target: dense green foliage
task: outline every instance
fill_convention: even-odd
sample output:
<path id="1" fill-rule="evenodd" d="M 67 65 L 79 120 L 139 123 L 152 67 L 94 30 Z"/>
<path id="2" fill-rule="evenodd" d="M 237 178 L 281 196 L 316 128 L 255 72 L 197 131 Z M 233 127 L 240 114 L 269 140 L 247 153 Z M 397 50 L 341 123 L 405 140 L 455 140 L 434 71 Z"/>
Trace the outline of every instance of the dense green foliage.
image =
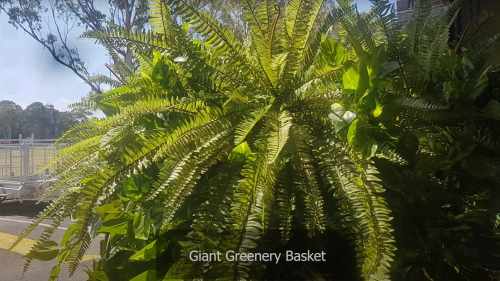
<path id="1" fill-rule="evenodd" d="M 112 45 L 132 47 L 140 63 L 139 74 L 121 65 L 127 81 L 108 81 L 118 87 L 95 98 L 89 106 L 101 108 L 108 117 L 74 127 L 63 136 L 56 183 L 51 191 L 59 189 L 61 194 L 18 239 L 25 237 L 47 215 L 54 219 L 41 238 L 37 248 L 51 247 L 50 257 L 69 263 L 72 275 L 93 238 L 100 233 L 106 234 L 101 244 L 102 257 L 88 273 L 91 280 L 170 280 L 174 279 L 267 280 L 324 279 L 337 280 L 491 280 L 500 276 L 498 166 L 500 162 L 498 83 L 498 71 L 483 65 L 499 39 L 467 38 L 458 50 L 448 49 L 448 29 L 460 9 L 459 1 L 437 16 L 431 16 L 432 0 L 416 2 L 413 19 L 404 27 L 399 24 L 389 2 L 373 0 L 373 11 L 360 17 L 351 1 L 341 0 L 322 23 L 315 22 L 323 1 L 292 0 L 286 7 L 274 7 L 268 2 L 240 1 L 252 34 L 242 42 L 205 12 L 183 0 L 152 1 L 150 8 L 153 33 L 129 32 L 117 26 L 103 32 L 87 32 L 83 37 L 99 40 L 113 54 Z M 266 264 L 224 260 L 211 262 L 188 260 L 190 251 L 281 252 L 290 249 L 297 251 L 328 251 L 327 262 Z M 50 240 L 51 234 L 68 214 L 76 220 L 57 249 Z M 171 10 L 183 17 L 183 26 L 172 19 Z M 188 40 L 188 30 L 195 32 L 200 40 Z M 37 247 L 29 257 L 36 257 Z"/>
<path id="2" fill-rule="evenodd" d="M 92 116 L 92 112 L 82 109 L 75 109 L 58 113 L 56 111 L 52 105 L 35 102 L 29 105 L 25 109 L 11 101 L 4 100 L 0 102 L 0 139 L 17 139 L 21 133 L 24 138 L 30 137 L 33 133 L 35 138 L 44 139 L 55 139 L 61 137 L 64 132 L 79 123 L 88 121 L 87 116 Z"/>

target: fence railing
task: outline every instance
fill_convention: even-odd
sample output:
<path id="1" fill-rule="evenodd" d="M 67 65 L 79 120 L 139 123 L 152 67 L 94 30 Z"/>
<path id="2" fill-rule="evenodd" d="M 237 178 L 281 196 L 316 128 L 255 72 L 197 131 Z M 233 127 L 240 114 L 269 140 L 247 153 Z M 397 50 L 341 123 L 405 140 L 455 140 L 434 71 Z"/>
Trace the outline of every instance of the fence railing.
<path id="1" fill-rule="evenodd" d="M 30 181 L 39 179 L 42 176 L 33 176 L 33 174 L 37 173 L 51 162 L 57 155 L 57 149 L 54 145 L 56 139 L 51 139 L 37 140 L 32 137 L 24 140 L 21 134 L 18 139 L 4 140 L 0 139 L 0 180 L 18 181 L 21 183 L 25 183 Z M 55 167 L 52 167 L 42 172 L 42 174 L 49 174 L 55 171 Z"/>

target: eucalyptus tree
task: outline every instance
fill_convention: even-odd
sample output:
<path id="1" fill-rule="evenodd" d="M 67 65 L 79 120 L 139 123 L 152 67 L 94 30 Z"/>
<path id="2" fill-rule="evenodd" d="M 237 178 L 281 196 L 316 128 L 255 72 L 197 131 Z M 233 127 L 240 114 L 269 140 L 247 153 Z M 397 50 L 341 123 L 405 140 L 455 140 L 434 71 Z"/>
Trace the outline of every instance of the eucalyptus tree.
<path id="1" fill-rule="evenodd" d="M 16 28 L 22 30 L 37 42 L 43 46 L 57 62 L 73 71 L 79 78 L 88 83 L 94 92 L 101 93 L 100 82 L 99 76 L 92 78 L 94 74 L 88 69 L 87 60 L 81 57 L 79 51 L 71 37 L 74 29 L 95 30 L 101 30 L 108 24 L 116 24 L 122 26 L 128 30 L 144 28 L 148 22 L 147 8 L 148 0 L 136 0 L 84 1 L 78 0 L 64 1 L 58 0 L 36 1 L 22 1 L 0 0 L 0 12 L 4 12 L 8 17 L 8 22 Z M 133 54 L 130 50 L 114 47 L 115 51 L 124 59 L 129 66 L 133 66 Z"/>

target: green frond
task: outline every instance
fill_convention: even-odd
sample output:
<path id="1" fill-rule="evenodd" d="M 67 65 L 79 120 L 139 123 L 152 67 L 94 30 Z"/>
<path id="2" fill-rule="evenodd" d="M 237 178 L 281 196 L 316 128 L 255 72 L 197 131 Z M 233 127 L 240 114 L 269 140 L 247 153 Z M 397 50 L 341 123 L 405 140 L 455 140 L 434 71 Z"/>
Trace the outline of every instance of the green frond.
<path id="1" fill-rule="evenodd" d="M 216 136 L 205 143 L 190 155 L 181 159 L 181 161 L 177 162 L 168 178 L 157 190 L 161 190 L 165 189 L 166 198 L 164 204 L 167 211 L 162 222 L 162 229 L 166 229 L 174 216 L 184 202 L 185 198 L 190 195 L 198 179 L 207 171 L 209 167 L 217 163 L 217 161 L 223 159 L 232 150 L 233 146 L 230 135 L 231 131 L 226 131 Z"/>
<path id="2" fill-rule="evenodd" d="M 401 33 L 402 27 L 397 18 L 397 14 L 395 10 L 394 5 L 387 0 L 369 0 L 372 4 L 372 8 L 375 15 L 375 20 L 378 30 L 379 34 L 381 34 L 380 40 L 387 43 L 387 52 L 389 61 L 401 61 L 399 47 L 401 46 L 400 42 L 402 41 L 402 35 Z"/>
<path id="3" fill-rule="evenodd" d="M 312 4 L 313 6 L 310 14 L 310 18 L 308 23 L 306 35 L 305 35 L 307 39 L 306 40 L 307 47 L 301 54 L 300 62 L 302 63 L 309 55 L 309 51 L 308 48 L 310 48 L 310 44 L 314 41 L 315 34 L 313 31 L 313 29 L 318 20 L 318 16 L 324 4 L 325 0 L 314 0 Z"/>
<path id="4" fill-rule="evenodd" d="M 442 122 L 457 121 L 473 119 L 477 116 L 474 112 L 460 112 L 448 110 L 421 110 L 409 108 L 406 108 L 401 111 L 401 115 L 417 119 L 422 121 L 429 122 Z"/>
<path id="5" fill-rule="evenodd" d="M 150 96 L 147 98 L 141 99 L 130 106 L 123 108 L 119 114 L 111 117 L 105 121 L 105 125 L 111 126 L 115 124 L 119 124 L 143 117 L 150 114 L 154 115 L 162 113 L 173 112 L 189 115 L 196 115 L 198 111 L 202 109 L 206 106 L 204 100 L 194 99 L 176 99 L 173 97 L 169 99 L 156 96 Z"/>
<path id="6" fill-rule="evenodd" d="M 218 171 L 218 174 L 209 181 L 206 188 L 207 190 L 202 196 L 208 200 L 199 206 L 192 224 L 193 231 L 188 234 L 188 238 L 195 243 L 185 251 L 184 263 L 179 267 L 178 274 L 183 278 L 191 280 L 197 278 L 203 278 L 209 268 L 214 262 L 192 261 L 188 258 L 189 251 L 196 250 L 203 251 L 203 245 L 208 239 L 215 244 L 219 244 L 223 239 L 222 231 L 227 230 L 229 222 L 228 219 L 233 198 L 233 187 L 237 185 L 240 178 L 241 166 L 237 163 L 224 164 Z"/>
<path id="7" fill-rule="evenodd" d="M 283 88 L 289 88 L 288 84 L 292 81 L 298 70 L 305 51 L 309 33 L 312 28 L 311 18 L 315 10 L 318 9 L 317 1 L 299 0 L 292 0 L 287 7 L 286 15 L 286 29 L 290 38 L 290 40 L 287 51 L 287 57 L 283 71 L 281 81 Z"/>
<path id="8" fill-rule="evenodd" d="M 309 143 L 310 137 L 305 131 L 299 128 L 295 128 L 291 133 L 291 138 L 295 155 L 292 161 L 294 169 L 297 174 L 297 186 L 305 205 L 305 220 L 304 222 L 310 237 L 314 236 L 318 232 L 323 233 L 326 229 L 326 218 L 324 210 L 324 201 L 319 188 L 318 179 L 315 171 L 314 162 L 314 158 L 312 154 L 312 150 Z"/>
<path id="9" fill-rule="evenodd" d="M 472 55 L 471 61 L 476 67 L 480 68 L 484 67 L 485 64 L 491 56 L 495 50 L 497 50 L 500 43 L 500 33 L 499 33 L 497 34 L 496 34 L 492 37 L 485 40 L 486 42 L 481 44 L 479 48 L 475 49 Z"/>
<path id="10" fill-rule="evenodd" d="M 375 156 L 379 158 L 387 159 L 391 162 L 402 165 L 408 165 L 408 161 L 401 156 L 395 149 L 394 146 L 386 142 L 383 142 L 378 145 L 377 150 Z"/>
<path id="11" fill-rule="evenodd" d="M 248 113 L 248 117 L 238 124 L 238 125 L 235 132 L 236 133 L 235 144 L 237 145 L 244 141 L 245 141 L 245 139 L 255 126 L 266 113 L 269 109 L 271 107 L 266 107 L 261 109 L 257 109 Z"/>
<path id="12" fill-rule="evenodd" d="M 423 110 L 428 111 L 441 110 L 445 110 L 450 107 L 447 105 L 442 105 L 425 99 L 419 98 L 415 98 L 400 96 L 396 96 L 388 95 L 385 99 L 396 106 L 401 107 L 412 109 Z"/>
<path id="13" fill-rule="evenodd" d="M 199 142 L 211 143 L 212 140 L 216 140 L 228 133 L 228 128 L 232 127 L 228 119 L 232 114 L 220 115 L 220 113 L 205 114 L 199 114 L 199 118 L 193 119 L 182 124 L 170 135 L 165 145 L 156 154 L 153 161 L 161 158 L 165 155 L 172 155 L 179 158 L 170 158 L 170 162 L 166 163 L 165 170 L 162 174 L 163 181 L 155 188 L 153 188 L 149 196 L 149 200 L 153 199 L 157 195 L 170 184 L 169 178 L 172 174 L 177 179 L 176 169 L 182 169 L 182 167 L 189 158 L 191 158 L 190 151 L 186 150 L 194 145 L 198 149 Z M 234 112 L 233 115 L 240 112 Z"/>
<path id="14" fill-rule="evenodd" d="M 288 96 L 289 102 L 296 101 L 300 101 L 306 99 L 312 95 L 321 94 L 324 92 L 320 90 L 324 88 L 328 91 L 332 91 L 332 84 L 342 81 L 343 74 L 347 71 L 352 67 L 353 63 L 352 61 L 347 61 L 342 65 L 334 67 L 326 65 L 316 68 L 313 66 L 300 79 L 301 83 L 299 83 L 301 86 Z"/>
<path id="15" fill-rule="evenodd" d="M 419 49 L 419 44 L 425 41 L 420 39 L 421 33 L 422 28 L 428 19 L 431 15 L 432 9 L 434 2 L 433 0 L 416 0 L 414 4 L 412 17 L 405 27 L 405 41 L 404 41 L 409 48 L 410 52 L 414 53 L 418 53 Z M 430 38 L 426 38 L 426 40 L 430 40 Z"/>
<path id="16" fill-rule="evenodd" d="M 17 245 L 28 235 L 44 220 L 48 217 L 51 217 L 52 221 L 49 226 L 45 227 L 42 233 L 37 242 L 31 249 L 29 253 L 31 253 L 36 246 L 42 243 L 49 241 L 52 236 L 59 226 L 63 220 L 67 218 L 71 211 L 76 200 L 75 194 L 63 193 L 42 212 L 38 214 L 36 219 L 18 236 L 16 240 L 13 244 L 9 249 L 10 252 L 13 248 Z M 31 263 L 32 259 L 28 258 L 23 268 L 23 275 L 25 274 L 29 267 Z"/>
<path id="17" fill-rule="evenodd" d="M 289 131 L 292 124 L 292 119 L 293 120 L 288 111 L 283 111 L 280 113 L 275 115 L 277 120 L 269 122 L 273 128 L 271 133 L 267 142 L 269 159 L 268 158 L 269 164 L 274 163 L 280 154 L 287 142 L 289 137 Z"/>
<path id="18" fill-rule="evenodd" d="M 86 83 L 91 83 L 104 84 L 111 86 L 112 89 L 122 86 L 121 82 L 115 80 L 105 75 L 97 75 L 88 79 Z"/>
<path id="19" fill-rule="evenodd" d="M 234 199 L 231 208 L 231 219 L 232 227 L 229 231 L 229 236 L 222 241 L 222 247 L 225 251 L 232 250 L 236 253 L 248 252 L 257 246 L 256 242 L 262 235 L 265 230 L 263 223 L 267 221 L 270 214 L 269 207 L 274 200 L 274 185 L 279 168 L 274 164 L 269 165 L 265 155 L 257 154 L 256 159 L 247 164 L 242 171 L 243 178 L 235 188 Z M 217 276 L 222 280 L 237 280 L 248 278 L 251 264 L 247 261 L 223 261 L 217 268 Z"/>
<path id="20" fill-rule="evenodd" d="M 483 130 L 478 130 L 477 134 L 474 137 L 474 141 L 481 146 L 495 153 L 496 153 L 500 154 L 500 141 L 497 133 L 490 129 L 481 129 Z"/>
<path id="21" fill-rule="evenodd" d="M 277 62 L 273 62 L 270 51 L 269 52 L 270 47 L 267 42 L 267 38 L 263 37 L 253 36 L 252 34 L 251 39 L 252 45 L 255 49 L 255 56 L 257 60 L 260 67 L 265 74 L 267 81 L 273 88 L 276 87 L 278 80 L 278 74 L 276 68 L 280 66 Z"/>
<path id="22" fill-rule="evenodd" d="M 113 65 L 114 71 L 124 75 L 125 76 L 131 76 L 134 74 L 134 70 L 120 57 L 114 49 L 115 43 L 116 40 L 111 39 L 111 37 L 101 37 L 101 43 L 106 49 L 113 60 Z M 130 31 L 126 30 L 128 31 L 121 31 L 128 34 Z M 119 29 L 122 27 L 117 27 L 115 28 Z"/>
<path id="23" fill-rule="evenodd" d="M 268 1 L 243 0 L 239 0 L 240 3 L 243 9 L 243 14 L 245 15 L 245 19 L 248 24 L 253 36 L 263 38 L 267 37 L 268 22 L 268 18 L 266 14 L 261 12 L 267 10 Z M 261 9 L 261 7 L 265 7 L 266 9 Z"/>
<path id="24" fill-rule="evenodd" d="M 62 136 L 56 143 L 56 145 L 64 144 L 63 148 L 70 145 L 74 144 L 85 139 L 95 137 L 103 134 L 106 132 L 106 128 L 100 127 L 96 122 L 90 121 L 82 123 L 78 123 L 62 135 Z"/>
<path id="25" fill-rule="evenodd" d="M 175 36 L 174 32 L 175 28 L 170 8 L 165 1 L 157 0 L 152 0 L 149 4 L 148 9 L 148 13 L 150 17 L 149 21 L 152 27 L 152 31 L 157 34 L 162 34 L 169 38 L 173 38 Z"/>
<path id="26" fill-rule="evenodd" d="M 427 28 L 427 25 L 422 32 L 422 36 L 425 36 L 428 40 L 430 44 L 428 46 L 425 41 L 420 48 L 421 55 L 425 55 L 421 63 L 426 70 L 426 79 L 430 79 L 430 75 L 439 71 L 439 67 L 444 59 L 444 52 L 448 49 L 449 33 L 449 29 L 457 17 L 461 6 L 461 0 L 457 0 L 434 22 L 436 23 Z"/>
<path id="27" fill-rule="evenodd" d="M 237 52 L 243 49 L 241 43 L 232 36 L 232 33 L 223 26 L 217 23 L 215 19 L 202 10 L 195 7 L 190 1 L 184 0 L 170 0 L 166 2 L 174 9 L 174 11 L 182 17 L 184 21 L 189 21 L 194 30 L 204 39 L 206 44 L 208 44 L 219 52 L 224 52 L 229 50 Z"/>
<path id="28" fill-rule="evenodd" d="M 139 64 L 140 69 L 143 71 L 153 71 L 153 66 L 152 62 L 147 56 L 136 51 L 135 54 L 134 54 Z"/>
<path id="29" fill-rule="evenodd" d="M 294 217 L 293 213 L 296 207 L 296 193 L 294 190 L 294 181 L 293 170 L 291 164 L 287 163 L 285 167 L 279 175 L 278 177 L 277 188 L 278 191 L 277 200 L 279 207 L 280 228 L 281 236 L 281 241 L 284 245 L 290 240 L 291 236 L 292 225 L 292 221 Z"/>
<path id="30" fill-rule="evenodd" d="M 106 27 L 105 29 L 98 31 L 87 31 L 80 36 L 79 39 L 90 39 L 99 40 L 106 48 L 111 51 L 115 64 L 116 63 L 123 60 L 111 49 L 113 45 L 125 47 L 131 47 L 135 50 L 152 50 L 163 51 L 168 50 L 175 53 L 166 43 L 163 35 L 154 33 L 151 31 L 144 32 L 139 30 L 133 31 L 128 30 L 122 27 Z"/>
<path id="31" fill-rule="evenodd" d="M 346 223 L 344 227 L 352 236 L 357 252 L 358 261 L 364 280 L 387 280 L 391 262 L 396 248 L 392 244 L 393 242 L 390 212 L 384 200 L 380 194 L 384 191 L 377 176 L 378 172 L 370 161 L 362 160 L 354 151 L 348 152 L 336 140 L 328 143 L 321 148 L 323 171 L 327 181 L 333 186 L 336 191 L 335 196 L 339 199 L 340 209 Z"/>

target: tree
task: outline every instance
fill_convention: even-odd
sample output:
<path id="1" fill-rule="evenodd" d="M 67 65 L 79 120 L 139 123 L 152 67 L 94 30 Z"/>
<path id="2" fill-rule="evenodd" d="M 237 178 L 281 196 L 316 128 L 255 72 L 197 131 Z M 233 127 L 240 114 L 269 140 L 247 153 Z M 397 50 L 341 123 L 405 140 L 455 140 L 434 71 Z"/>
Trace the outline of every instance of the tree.
<path id="1" fill-rule="evenodd" d="M 154 33 L 132 34 L 119 27 L 103 32 L 88 32 L 84 36 L 105 41 L 112 37 L 117 45 L 133 47 L 140 63 L 140 73 L 130 75 L 123 85 L 92 99 L 108 118 L 73 127 L 60 141 L 65 142 L 56 175 L 59 179 L 46 194 L 60 189 L 61 195 L 19 236 L 16 245 L 49 215 L 54 219 L 27 258 L 59 259 L 60 264 L 68 262 L 72 275 L 94 236 L 105 233 L 101 260 L 95 263 L 89 277 L 113 280 L 233 279 L 276 280 L 316 279 L 347 280 L 491 280 L 499 277 L 498 194 L 492 194 L 488 187 L 498 188 L 498 165 L 500 158 L 498 100 L 494 99 L 500 75 L 483 65 L 499 40 L 499 36 L 457 51 L 447 48 L 448 28 L 460 10 L 459 1 L 437 16 L 431 15 L 433 0 L 417 2 L 413 19 L 403 29 L 389 1 L 373 1 L 373 10 L 366 16 L 359 15 L 351 1 L 340 1 L 322 23 L 315 23 L 322 1 L 294 1 L 270 14 L 267 2 L 242 1 L 241 6 L 252 37 L 243 43 L 212 17 L 184 0 L 153 1 L 150 8 Z M 190 253 L 285 253 L 286 249 L 298 252 L 310 250 L 327 251 L 327 263 L 261 263 L 230 259 L 212 260 L 190 258 Z M 49 239 L 53 232 L 70 213 L 77 221 L 60 245 Z M 186 23 L 179 27 L 171 15 L 171 9 L 177 11 Z M 197 40 L 189 39 L 188 28 L 195 32 Z M 331 37 L 332 27 L 339 23 L 338 33 Z M 340 270 L 332 260 L 344 263 Z"/>
<path id="2" fill-rule="evenodd" d="M 92 75 L 76 47 L 67 37 L 75 27 L 79 27 L 96 31 L 105 29 L 108 23 L 121 25 L 127 30 L 144 28 L 147 21 L 147 0 L 109 0 L 109 11 L 105 11 L 106 6 L 102 6 L 100 1 L 85 1 L 77 0 L 65 1 L 59 0 L 37 1 L 30 0 L 24 1 L 0 0 L 0 8 L 9 18 L 9 22 L 15 27 L 21 29 L 48 50 L 54 59 L 59 63 L 72 70 L 77 76 L 90 85 L 93 91 L 98 93 L 102 92 L 99 81 L 91 80 Z M 125 59 L 126 64 L 133 68 L 133 53 L 127 48 L 121 48 L 113 47 L 114 51 Z"/>
<path id="3" fill-rule="evenodd" d="M 9 139 L 16 138 L 21 134 L 25 137 L 29 137 L 32 133 L 36 138 L 43 139 L 52 139 L 61 137 L 63 133 L 79 123 L 88 121 L 88 117 L 92 117 L 92 111 L 81 109 L 74 109 L 69 112 L 62 112 L 58 118 L 59 111 L 55 110 L 53 106 L 49 104 L 45 105 L 39 102 L 35 102 L 29 105 L 25 109 L 11 101 L 0 101 L 0 131 L 4 139 Z"/>
<path id="4" fill-rule="evenodd" d="M 3 100 L 0 103 L 0 120 L 2 120 L 0 123 L 0 131 L 4 139 L 12 139 L 12 136 L 16 136 L 21 133 L 20 122 L 21 117 L 22 119 L 22 108 L 18 105 L 11 101 Z"/>

